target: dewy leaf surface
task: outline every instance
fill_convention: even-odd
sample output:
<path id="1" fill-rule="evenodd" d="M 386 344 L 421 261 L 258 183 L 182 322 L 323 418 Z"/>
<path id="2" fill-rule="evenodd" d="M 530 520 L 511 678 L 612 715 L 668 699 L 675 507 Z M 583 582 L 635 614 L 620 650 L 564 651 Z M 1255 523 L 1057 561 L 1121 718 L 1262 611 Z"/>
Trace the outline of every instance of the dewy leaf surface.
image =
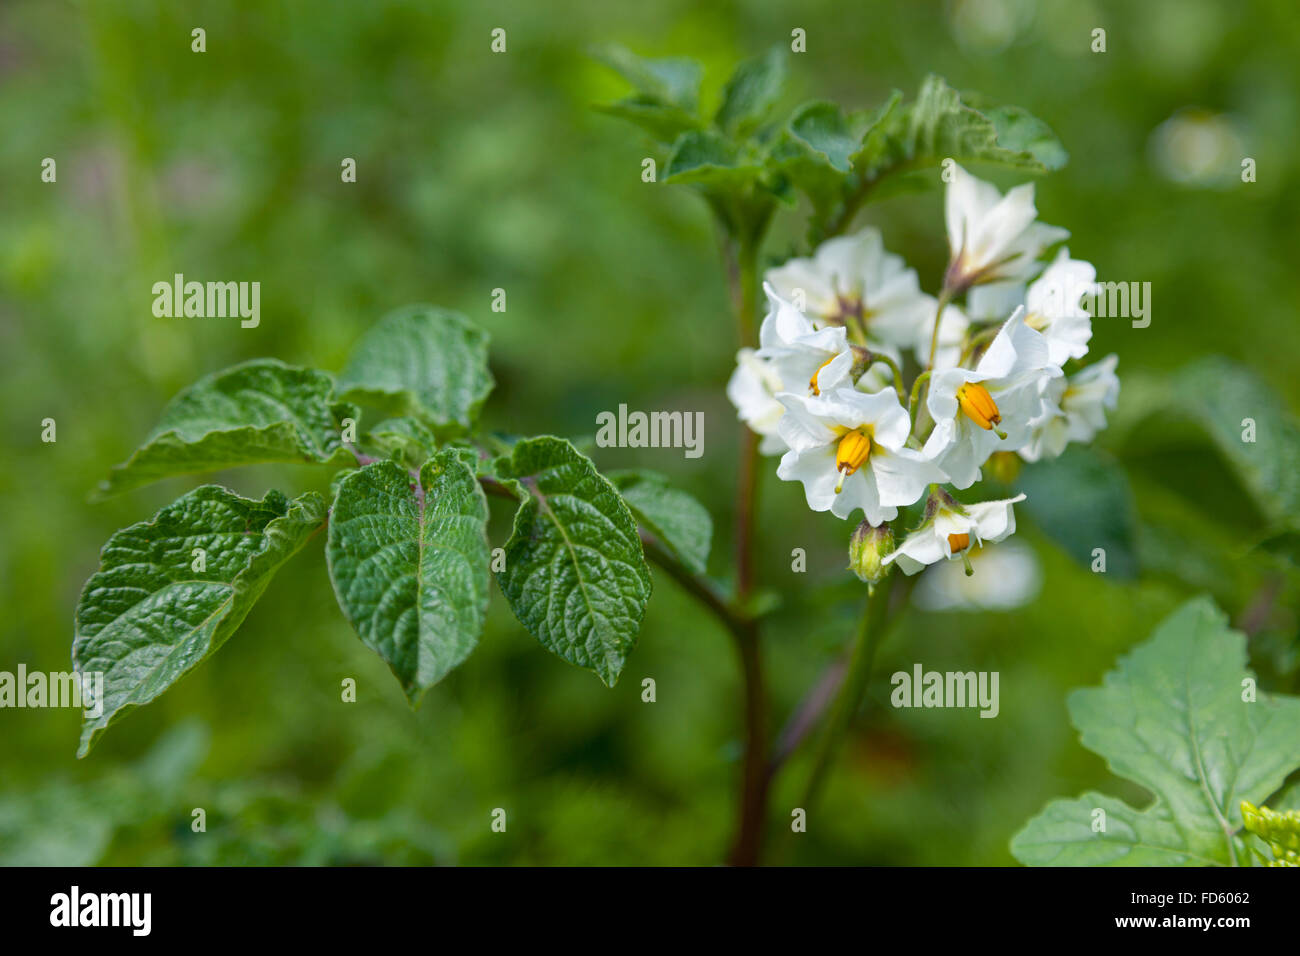
<path id="1" fill-rule="evenodd" d="M 131 709 L 154 699 L 223 644 L 243 620 L 278 568 L 304 545 L 326 520 L 325 500 L 313 492 L 291 502 L 278 492 L 271 492 L 261 501 L 245 499 L 219 486 L 201 486 L 163 509 L 152 519 L 116 532 L 101 551 L 101 569 L 88 580 L 77 608 L 73 652 L 74 669 L 82 674 L 104 673 L 103 713 L 84 720 L 79 755 L 84 756 L 104 729 Z"/>
<path id="2" fill-rule="evenodd" d="M 652 586 L 633 515 L 613 485 L 598 473 L 593 463 L 562 438 L 544 437 L 518 441 L 510 456 L 499 459 L 495 469 L 523 498 L 506 548 L 506 569 L 498 574 L 499 582 L 517 618 L 544 646 L 571 663 L 594 671 L 606 685 L 613 687 L 635 643 Z"/>
<path id="3" fill-rule="evenodd" d="M 476 644 L 485 619 L 489 586 L 486 499 L 473 469 L 456 449 L 444 449 L 423 465 L 418 492 L 409 473 L 393 461 L 377 462 L 349 474 L 339 483 L 331 515 L 327 547 L 330 573 L 341 608 L 365 644 L 385 659 L 412 703 L 470 654 Z"/>
<path id="4" fill-rule="evenodd" d="M 1100 687 L 1077 690 L 1069 697 L 1069 711 L 1085 746 L 1104 757 L 1112 771 L 1141 785 L 1156 797 L 1150 807 L 1139 811 L 1118 800 L 1090 792 L 1075 800 L 1054 800 L 1012 840 L 1012 853 L 1029 865 L 1200 865 L 1248 863 L 1238 831 L 1242 829 L 1241 800 L 1261 805 L 1300 764 L 1300 698 L 1258 692 L 1256 701 L 1243 700 L 1247 670 L 1245 637 L 1229 628 L 1225 617 L 1208 598 L 1196 598 L 1183 605 L 1160 625 L 1150 639 L 1123 658 Z M 1094 810 L 1105 810 L 1106 830 L 1094 830 Z"/>
<path id="5" fill-rule="evenodd" d="M 435 427 L 468 430 L 495 383 L 488 368 L 488 334 L 460 314 L 430 306 L 416 304 L 386 315 L 362 337 L 340 377 L 339 390 L 343 398 L 382 406 L 397 415 L 416 415 Z"/>
<path id="6" fill-rule="evenodd" d="M 159 424 L 143 446 L 124 463 L 115 467 L 98 489 L 101 496 L 116 493 L 174 475 L 213 471 L 247 464 L 270 463 L 328 464 L 340 466 L 353 460 L 341 442 L 343 419 L 358 417 L 355 407 L 334 400 L 332 378 L 326 373 L 312 369 L 290 366 L 273 359 L 258 359 L 213 374 L 180 392 L 165 408 Z"/>

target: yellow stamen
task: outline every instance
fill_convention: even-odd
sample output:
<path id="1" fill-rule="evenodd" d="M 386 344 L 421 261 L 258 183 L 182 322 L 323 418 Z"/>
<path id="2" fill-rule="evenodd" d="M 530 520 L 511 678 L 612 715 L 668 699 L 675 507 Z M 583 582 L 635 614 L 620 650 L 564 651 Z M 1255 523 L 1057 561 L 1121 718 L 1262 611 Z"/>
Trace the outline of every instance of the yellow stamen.
<path id="1" fill-rule="evenodd" d="M 809 386 L 811 391 L 814 396 L 820 396 L 820 391 L 818 381 L 818 377 L 821 370 L 825 368 L 833 361 L 835 356 L 832 356 L 832 358 L 828 359 L 818 367 L 809 380 Z"/>
<path id="2" fill-rule="evenodd" d="M 987 390 L 981 384 L 969 382 L 962 385 L 957 391 L 956 397 L 963 412 L 982 429 L 989 430 L 1002 421 L 999 409 Z"/>
<path id="3" fill-rule="evenodd" d="M 947 536 L 950 552 L 954 554 L 966 550 L 970 545 L 970 537 L 968 533 L 952 533 Z"/>
<path id="4" fill-rule="evenodd" d="M 844 479 L 857 471 L 869 458 L 872 448 L 871 436 L 863 428 L 846 433 L 839 441 L 836 452 L 836 467 L 841 476 L 835 490 L 837 494 L 842 488 Z"/>

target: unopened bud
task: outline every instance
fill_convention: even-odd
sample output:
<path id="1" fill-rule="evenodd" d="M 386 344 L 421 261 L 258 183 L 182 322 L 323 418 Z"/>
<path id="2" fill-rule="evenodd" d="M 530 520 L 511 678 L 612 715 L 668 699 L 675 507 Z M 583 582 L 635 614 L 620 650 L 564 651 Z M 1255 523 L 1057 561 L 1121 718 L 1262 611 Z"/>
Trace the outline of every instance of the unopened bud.
<path id="1" fill-rule="evenodd" d="M 850 347 L 853 357 L 853 363 L 850 373 L 851 378 L 855 381 L 867 372 L 876 361 L 876 357 L 869 349 L 853 343 Z"/>
<path id="2" fill-rule="evenodd" d="M 852 533 L 849 545 L 849 569 L 872 588 L 884 579 L 892 569 L 892 564 L 886 565 L 883 559 L 894 551 L 894 537 L 890 525 L 886 522 L 875 528 L 868 521 L 863 520 Z"/>

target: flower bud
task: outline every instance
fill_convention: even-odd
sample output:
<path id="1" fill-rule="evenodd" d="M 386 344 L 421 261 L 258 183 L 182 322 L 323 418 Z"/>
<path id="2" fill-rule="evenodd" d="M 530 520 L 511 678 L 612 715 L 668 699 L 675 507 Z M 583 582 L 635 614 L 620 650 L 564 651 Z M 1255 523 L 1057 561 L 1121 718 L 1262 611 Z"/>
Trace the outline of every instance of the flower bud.
<path id="1" fill-rule="evenodd" d="M 874 527 L 864 519 L 852 533 L 849 545 L 849 569 L 871 588 L 884 579 L 892 569 L 892 565 L 886 565 L 882 559 L 894 550 L 894 538 L 891 527 L 888 523 L 882 523 L 879 527 Z"/>
<path id="2" fill-rule="evenodd" d="M 851 378 L 855 381 L 866 373 L 876 361 L 875 355 L 868 349 L 855 343 L 850 346 L 853 357 L 853 363 L 850 374 Z"/>

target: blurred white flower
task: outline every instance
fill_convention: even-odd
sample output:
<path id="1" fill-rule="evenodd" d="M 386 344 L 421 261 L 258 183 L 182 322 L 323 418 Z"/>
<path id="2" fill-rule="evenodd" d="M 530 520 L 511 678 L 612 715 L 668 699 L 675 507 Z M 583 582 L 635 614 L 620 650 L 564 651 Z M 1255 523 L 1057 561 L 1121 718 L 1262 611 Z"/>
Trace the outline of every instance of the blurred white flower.
<path id="1" fill-rule="evenodd" d="M 1040 589 L 1042 576 L 1038 560 L 1031 547 L 1013 539 L 988 547 L 972 550 L 968 556 L 977 574 L 967 576 L 959 564 L 945 561 L 932 566 L 919 580 L 912 599 L 920 608 L 931 611 L 972 610 L 1010 610 L 1027 604 L 1036 597 Z"/>
<path id="2" fill-rule="evenodd" d="M 1031 438 L 1018 452 L 1027 461 L 1058 457 L 1070 442 L 1089 442 L 1107 425 L 1106 411 L 1116 408 L 1120 384 L 1115 371 L 1119 356 L 1112 354 L 1066 378 L 1049 379 L 1046 387 L 1044 412 L 1031 426 Z"/>
<path id="3" fill-rule="evenodd" d="M 1040 268 L 1039 259 L 1047 247 L 1068 237 L 1068 230 L 1037 222 L 1033 183 L 1022 184 L 1001 195 L 993 185 L 978 179 L 954 164 L 952 181 L 948 186 L 945 199 L 945 214 L 951 257 L 944 284 L 946 289 L 957 293 L 977 284 L 1002 281 L 1028 281 Z"/>
<path id="4" fill-rule="evenodd" d="M 1092 333 L 1091 318 L 1083 306 L 1083 298 L 1097 293 L 1096 268 L 1086 261 L 1071 259 L 1067 249 L 1062 249 L 1040 277 L 1026 287 L 1023 283 L 996 283 L 973 288 L 969 294 L 970 313 L 978 318 L 1003 318 L 1022 305 L 1026 307 L 1026 324 L 1045 336 L 1049 349 L 1049 358 L 1052 364 L 1062 366 L 1071 359 L 1082 358 L 1087 352 Z"/>
<path id="5" fill-rule="evenodd" d="M 819 327 L 842 326 L 848 331 L 850 341 L 875 351 L 884 351 L 897 361 L 899 350 L 924 348 L 927 352 L 938 302 L 921 291 L 915 270 L 907 268 L 902 258 L 886 251 L 879 231 L 869 227 L 852 236 L 837 237 L 820 244 L 812 258 L 794 258 L 766 274 L 766 281 L 780 298 L 800 309 Z M 941 342 L 949 347 L 963 338 L 968 324 L 959 309 L 945 314 L 941 330 Z"/>
<path id="6" fill-rule="evenodd" d="M 1241 159 L 1247 153 L 1234 122 L 1227 116 L 1197 109 L 1187 109 L 1177 112 L 1153 131 L 1149 141 L 1149 153 L 1152 164 L 1161 175 L 1174 182 L 1193 187 L 1224 187 L 1240 185 Z"/>
<path id="7" fill-rule="evenodd" d="M 885 563 L 895 562 L 905 574 L 912 575 L 929 565 L 944 560 L 961 559 L 970 574 L 968 554 L 971 548 L 1002 540 L 1015 532 L 1014 504 L 1025 499 L 1024 493 L 1013 498 L 968 504 L 958 502 L 946 493 L 938 490 L 928 501 L 926 518 L 918 528 L 907 536 L 894 552 L 884 558 Z"/>
<path id="8" fill-rule="evenodd" d="M 785 388 L 769 361 L 761 357 L 751 348 L 742 348 L 737 354 L 737 365 L 727 384 L 726 391 L 728 398 L 737 409 L 739 419 L 761 438 L 759 451 L 766 456 L 783 453 L 787 448 L 777 432 L 778 424 L 786 409 L 774 396 Z"/>
<path id="9" fill-rule="evenodd" d="M 1025 325 L 1023 308 L 1005 322 L 974 370 L 959 367 L 935 371 L 930 379 L 927 408 L 935 424 L 925 446 L 925 456 L 936 462 L 956 488 L 966 488 L 979 479 L 981 465 L 995 451 L 1018 451 L 1031 437 L 1031 424 L 1044 413 L 1044 389 L 1047 379 L 1061 376 L 1061 369 L 1051 364 L 1045 337 Z"/>
<path id="10" fill-rule="evenodd" d="M 950 9 L 949 16 L 953 38 L 965 49 L 988 55 L 1003 51 L 1033 18 L 1034 6 L 1024 0 L 955 0 Z"/>
<path id="11" fill-rule="evenodd" d="M 776 472 L 781 479 L 802 482 L 809 507 L 816 511 L 830 511 L 838 517 L 849 518 L 859 507 L 873 526 L 897 517 L 897 507 L 917 501 L 930 482 L 942 480 L 942 474 L 920 452 L 904 447 L 910 431 L 910 420 L 892 388 L 868 395 L 848 387 L 814 397 L 785 392 L 778 397 L 787 410 L 779 425 L 779 434 L 789 447 Z"/>

